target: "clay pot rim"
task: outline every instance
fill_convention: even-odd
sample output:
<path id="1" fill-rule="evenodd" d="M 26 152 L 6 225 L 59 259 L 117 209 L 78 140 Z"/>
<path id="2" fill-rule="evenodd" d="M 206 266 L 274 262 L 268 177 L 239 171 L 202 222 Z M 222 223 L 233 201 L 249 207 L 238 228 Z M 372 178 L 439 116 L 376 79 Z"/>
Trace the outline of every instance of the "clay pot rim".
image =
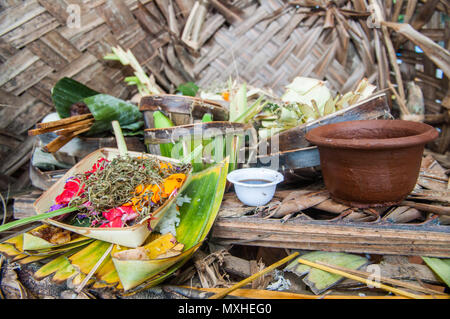
<path id="1" fill-rule="evenodd" d="M 306 134 L 305 138 L 314 145 L 334 148 L 363 149 L 385 149 L 404 148 L 428 143 L 438 137 L 439 133 L 435 128 L 425 123 L 401 120 L 358 120 L 354 121 L 348 121 L 324 125 L 313 129 Z M 349 127 L 358 127 L 365 127 L 369 126 L 382 128 L 386 126 L 399 129 L 412 128 L 422 133 L 417 134 L 404 137 L 379 139 L 373 138 L 353 139 L 331 138 L 322 136 L 331 129 L 337 129 Z"/>

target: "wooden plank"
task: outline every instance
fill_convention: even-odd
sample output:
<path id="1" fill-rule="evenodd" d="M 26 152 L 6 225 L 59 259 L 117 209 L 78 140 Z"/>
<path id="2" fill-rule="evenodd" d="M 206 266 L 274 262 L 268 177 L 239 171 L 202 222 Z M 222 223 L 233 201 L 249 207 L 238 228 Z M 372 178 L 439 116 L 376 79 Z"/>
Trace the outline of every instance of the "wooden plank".
<path id="1" fill-rule="evenodd" d="M 79 35 L 76 36 L 71 39 L 71 41 L 76 47 L 79 51 L 83 51 L 88 47 L 92 45 L 101 39 L 107 34 L 111 32 L 106 24 L 101 24 L 101 25 L 83 34 Z"/>
<path id="2" fill-rule="evenodd" d="M 9 176 L 13 174 L 19 168 L 30 160 L 32 153 L 31 151 L 33 147 L 34 143 L 34 138 L 30 137 L 17 149 L 9 154 L 3 161 L 0 167 L 0 172 L 4 174 Z"/>
<path id="3" fill-rule="evenodd" d="M 314 250 L 340 251 L 347 252 L 383 254 L 419 255 L 441 257 L 450 257 L 450 249 L 448 245 L 450 238 L 449 228 L 445 226 L 384 224 L 377 225 L 370 223 L 332 223 L 323 221 L 307 220 L 292 220 L 282 223 L 278 220 L 267 220 L 259 218 L 219 218 L 216 221 L 212 231 L 212 239 L 222 244 L 237 244 L 259 246 Z"/>
<path id="4" fill-rule="evenodd" d="M 97 27 L 105 22 L 101 14 L 98 13 L 99 8 L 91 10 L 87 10 L 81 14 L 80 28 L 66 26 L 62 27 L 58 30 L 62 37 L 71 40 L 76 36 L 80 36 L 85 33 Z"/>

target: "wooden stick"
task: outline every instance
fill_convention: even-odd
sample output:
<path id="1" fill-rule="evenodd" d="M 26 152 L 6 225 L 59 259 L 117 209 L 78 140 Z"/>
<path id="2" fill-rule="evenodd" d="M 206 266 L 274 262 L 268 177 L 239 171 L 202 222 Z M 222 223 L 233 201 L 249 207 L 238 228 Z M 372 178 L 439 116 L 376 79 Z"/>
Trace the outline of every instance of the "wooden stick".
<path id="1" fill-rule="evenodd" d="M 224 297 L 230 293 L 231 292 L 241 287 L 242 287 L 258 278 L 263 275 L 271 271 L 285 263 L 289 261 L 295 257 L 300 253 L 296 252 L 275 263 L 270 266 L 251 276 L 234 285 L 231 287 L 224 290 L 223 291 L 216 294 L 209 298 L 210 299 L 220 299 Z"/>
<path id="2" fill-rule="evenodd" d="M 418 295 L 382 284 L 371 280 L 354 275 L 326 266 L 321 265 L 317 263 L 302 259 L 298 257 L 297 261 L 308 266 L 322 270 L 331 273 L 338 275 L 369 285 L 369 284 L 377 288 L 380 288 L 393 293 L 406 297 L 414 299 L 421 299 L 422 297 Z"/>
<path id="3" fill-rule="evenodd" d="M 70 117 L 54 121 L 42 123 L 37 123 L 36 126 L 38 128 L 48 128 L 55 127 L 63 125 L 65 125 L 80 121 L 85 119 L 92 118 L 93 118 L 93 116 L 90 112 L 89 114 L 84 114 Z"/>
<path id="4" fill-rule="evenodd" d="M 84 279 L 80 285 L 76 290 L 76 293 L 79 294 L 84 287 L 100 266 L 108 255 L 109 255 L 111 251 L 114 246 L 114 244 L 111 244 L 108 249 L 107 249 L 103 255 L 94 266 Z"/>
<path id="5" fill-rule="evenodd" d="M 72 123 L 64 124 L 57 126 L 45 128 L 38 128 L 27 131 L 29 136 L 33 136 L 42 134 L 59 130 L 63 129 L 72 128 L 72 127 L 90 123 L 92 123 L 96 120 L 94 118 L 91 118 L 87 119 Z"/>
<path id="6" fill-rule="evenodd" d="M 89 130 L 91 128 L 90 127 L 72 133 L 71 135 L 67 136 L 61 136 L 52 141 L 45 146 L 44 147 L 44 151 L 48 152 L 53 153 L 57 151 L 71 140 L 76 136 L 85 132 Z"/>
<path id="7" fill-rule="evenodd" d="M 420 292 L 432 294 L 436 294 L 448 296 L 447 294 L 431 289 L 408 283 L 398 280 L 390 278 L 380 276 L 380 281 L 398 286 Z M 366 278 L 371 276 L 373 274 L 363 271 L 361 271 L 348 268 L 330 264 L 323 262 L 317 261 L 317 263 L 322 265 L 346 272 Z"/>

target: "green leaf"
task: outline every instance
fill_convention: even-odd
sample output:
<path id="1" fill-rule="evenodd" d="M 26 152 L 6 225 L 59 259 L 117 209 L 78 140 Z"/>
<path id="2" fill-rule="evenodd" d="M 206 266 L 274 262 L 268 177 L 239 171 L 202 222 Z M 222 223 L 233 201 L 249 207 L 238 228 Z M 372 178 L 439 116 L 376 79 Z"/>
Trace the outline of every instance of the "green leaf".
<path id="1" fill-rule="evenodd" d="M 57 112 L 61 118 L 65 118 L 70 116 L 70 109 L 71 105 L 86 98 L 100 93 L 70 78 L 64 77 L 58 81 L 55 85 L 52 90 L 52 100 L 55 106 Z"/>
<path id="2" fill-rule="evenodd" d="M 5 231 L 9 229 L 21 226 L 30 223 L 38 221 L 41 221 L 45 219 L 50 218 L 78 210 L 78 207 L 65 207 L 51 212 L 40 214 L 33 216 L 28 217 L 4 224 L 0 226 L 0 232 Z"/>
<path id="3" fill-rule="evenodd" d="M 286 267 L 283 271 L 289 271 L 301 277 L 306 274 L 308 274 L 303 280 L 311 289 L 316 294 L 320 294 L 335 285 L 340 281 L 344 279 L 344 277 L 298 263 L 296 259 Z M 366 258 L 356 255 L 344 253 L 330 252 L 317 251 L 305 254 L 298 258 L 300 258 L 314 262 L 320 261 L 329 264 L 343 267 L 355 270 L 367 264 L 369 262 Z"/>
<path id="4" fill-rule="evenodd" d="M 173 127 L 174 125 L 171 120 L 167 117 L 160 111 L 155 111 L 154 113 L 153 111 L 154 124 L 155 128 L 164 128 Z M 172 153 L 173 145 L 172 143 L 166 143 L 164 144 L 160 144 L 160 149 L 161 155 L 167 157 L 171 157 Z"/>
<path id="5" fill-rule="evenodd" d="M 192 96 L 192 97 L 196 96 L 197 92 L 198 92 L 199 88 L 195 83 L 191 82 L 187 82 L 182 84 L 177 87 L 177 91 L 181 92 L 183 95 L 188 96 Z"/>
<path id="6" fill-rule="evenodd" d="M 443 259 L 427 257 L 422 257 L 422 258 L 425 262 L 438 276 L 449 288 L 450 286 L 450 259 Z"/>
<path id="7" fill-rule="evenodd" d="M 142 127 L 143 121 L 143 116 L 138 107 L 133 104 L 106 94 L 99 94 L 82 99 L 87 106 L 95 119 L 94 123 L 87 135 L 92 135 L 111 130 L 112 128 L 111 122 L 117 120 L 123 128 L 131 129 L 127 126 L 131 124 L 134 130 L 138 130 Z M 139 126 L 135 124 L 139 122 Z"/>

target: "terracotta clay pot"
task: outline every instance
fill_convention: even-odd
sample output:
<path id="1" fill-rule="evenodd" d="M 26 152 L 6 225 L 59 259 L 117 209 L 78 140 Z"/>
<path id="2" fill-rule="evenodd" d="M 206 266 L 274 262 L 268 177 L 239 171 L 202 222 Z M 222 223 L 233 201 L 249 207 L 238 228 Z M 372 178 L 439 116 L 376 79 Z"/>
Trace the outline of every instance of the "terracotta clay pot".
<path id="1" fill-rule="evenodd" d="M 416 122 L 397 120 L 362 120 L 344 122 L 326 125 L 313 129 L 306 134 L 306 139 L 319 147 L 321 168 L 325 184 L 333 199 L 347 205 L 361 208 L 386 206 L 398 204 L 414 189 L 418 176 L 425 144 L 437 138 L 438 134 L 436 129 L 426 124 Z"/>

